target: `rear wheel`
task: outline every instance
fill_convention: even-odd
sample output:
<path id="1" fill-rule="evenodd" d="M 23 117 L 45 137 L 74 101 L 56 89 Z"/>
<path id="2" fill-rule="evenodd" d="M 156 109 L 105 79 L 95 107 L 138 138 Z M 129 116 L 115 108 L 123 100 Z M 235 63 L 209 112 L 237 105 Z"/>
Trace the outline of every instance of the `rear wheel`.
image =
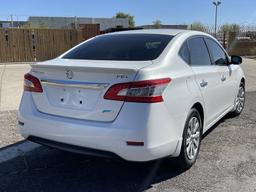
<path id="1" fill-rule="evenodd" d="M 202 121 L 199 113 L 198 110 L 193 108 L 194 109 L 191 109 L 187 119 L 186 122 L 184 130 L 183 137 L 182 145 L 180 154 L 178 158 L 178 163 L 180 168 L 185 169 L 189 169 L 196 161 L 199 151 L 201 142 L 202 134 Z"/>
<path id="2" fill-rule="evenodd" d="M 245 89 L 244 84 L 242 81 L 239 87 L 239 89 L 235 102 L 234 109 L 231 113 L 231 115 L 235 116 L 239 116 L 242 112 L 244 108 L 245 104 Z"/>

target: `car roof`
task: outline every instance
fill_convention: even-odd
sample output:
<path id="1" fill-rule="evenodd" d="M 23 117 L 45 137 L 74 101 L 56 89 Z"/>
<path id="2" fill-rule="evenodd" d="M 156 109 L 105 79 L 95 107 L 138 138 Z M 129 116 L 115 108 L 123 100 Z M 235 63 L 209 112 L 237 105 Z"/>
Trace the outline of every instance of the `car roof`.
<path id="1" fill-rule="evenodd" d="M 118 32 L 116 32 L 105 34 L 107 35 L 124 34 L 157 34 L 168 35 L 175 36 L 181 33 L 183 34 L 187 33 L 186 34 L 190 33 L 196 35 L 194 34 L 202 35 L 204 34 L 205 36 L 205 33 L 197 31 L 188 30 L 172 29 L 144 29 L 140 30 L 130 30 Z"/>

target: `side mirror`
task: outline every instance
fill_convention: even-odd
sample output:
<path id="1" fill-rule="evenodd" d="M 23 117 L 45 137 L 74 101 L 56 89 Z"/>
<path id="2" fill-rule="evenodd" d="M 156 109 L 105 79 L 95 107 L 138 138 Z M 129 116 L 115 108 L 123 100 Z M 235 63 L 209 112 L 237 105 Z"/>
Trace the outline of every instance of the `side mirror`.
<path id="1" fill-rule="evenodd" d="M 239 65 L 242 64 L 242 58 L 239 56 L 231 56 L 231 64 Z"/>

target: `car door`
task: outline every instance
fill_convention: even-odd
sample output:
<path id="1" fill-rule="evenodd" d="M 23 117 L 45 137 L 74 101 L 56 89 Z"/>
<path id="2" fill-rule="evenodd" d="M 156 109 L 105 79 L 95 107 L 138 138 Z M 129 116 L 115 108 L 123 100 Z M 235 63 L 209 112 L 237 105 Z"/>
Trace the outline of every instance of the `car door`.
<path id="1" fill-rule="evenodd" d="M 195 74 L 195 79 L 198 86 L 201 92 L 204 102 L 205 114 L 205 118 L 206 126 L 213 122 L 221 113 L 220 108 L 221 101 L 222 95 L 222 88 L 220 82 L 219 84 L 220 77 L 219 73 L 218 66 L 212 64 L 208 50 L 205 42 L 203 37 L 198 36 L 188 39 L 187 41 L 190 53 L 190 63 L 191 67 Z"/>
<path id="2" fill-rule="evenodd" d="M 219 73 L 219 82 L 221 85 L 222 89 L 221 94 L 222 96 L 219 102 L 221 107 L 222 112 L 225 112 L 226 110 L 234 105 L 234 101 L 236 93 L 236 83 L 233 69 L 231 65 L 229 65 L 229 61 L 227 55 L 221 46 L 214 40 L 209 38 L 205 38 L 206 43 L 210 53 L 212 62 L 216 66 Z"/>

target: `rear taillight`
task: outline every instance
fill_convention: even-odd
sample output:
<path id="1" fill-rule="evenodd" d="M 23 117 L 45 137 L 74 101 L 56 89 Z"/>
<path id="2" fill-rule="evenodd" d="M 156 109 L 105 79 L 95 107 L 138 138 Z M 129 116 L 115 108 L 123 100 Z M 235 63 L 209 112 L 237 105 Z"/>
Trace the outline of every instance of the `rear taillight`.
<path id="1" fill-rule="evenodd" d="M 163 101 L 162 94 L 165 89 L 170 82 L 171 82 L 171 78 L 162 78 L 164 79 L 149 80 L 133 82 L 116 84 L 110 87 L 109 89 L 104 96 L 104 99 L 115 100 L 131 102 L 135 102 L 152 103 L 161 102 Z"/>
<path id="2" fill-rule="evenodd" d="M 39 79 L 32 75 L 28 73 L 24 75 L 24 91 L 35 92 L 37 92 L 42 93 L 43 91 L 41 84 Z"/>

